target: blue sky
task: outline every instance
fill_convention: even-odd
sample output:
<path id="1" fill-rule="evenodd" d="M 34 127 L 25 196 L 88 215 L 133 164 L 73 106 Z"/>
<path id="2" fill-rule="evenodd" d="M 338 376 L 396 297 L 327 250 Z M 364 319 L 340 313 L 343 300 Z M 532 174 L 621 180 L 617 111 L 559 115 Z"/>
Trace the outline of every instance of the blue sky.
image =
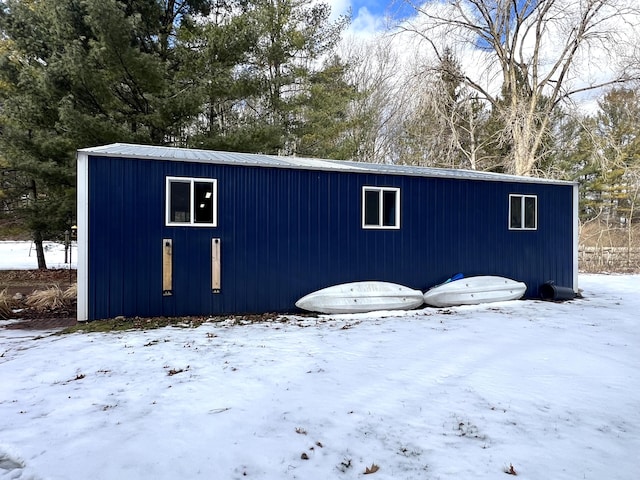
<path id="1" fill-rule="evenodd" d="M 332 11 L 335 16 L 345 13 L 350 7 L 352 11 L 352 30 L 360 31 L 367 30 L 371 33 L 375 30 L 383 29 L 387 24 L 388 18 L 399 19 L 405 18 L 409 16 L 413 13 L 413 9 L 403 0 L 324 0 L 332 6 Z"/>
<path id="2" fill-rule="evenodd" d="M 372 14 L 378 16 L 393 15 L 398 8 L 406 8 L 405 3 L 399 4 L 399 1 L 389 0 L 351 0 L 351 5 L 355 16 L 359 10 L 364 7 Z"/>
<path id="3" fill-rule="evenodd" d="M 409 4 L 403 0 L 349 0 L 355 16 L 359 12 L 362 7 L 366 8 L 368 12 L 375 16 L 389 16 L 395 19 L 402 19 L 414 13 L 414 9 Z"/>

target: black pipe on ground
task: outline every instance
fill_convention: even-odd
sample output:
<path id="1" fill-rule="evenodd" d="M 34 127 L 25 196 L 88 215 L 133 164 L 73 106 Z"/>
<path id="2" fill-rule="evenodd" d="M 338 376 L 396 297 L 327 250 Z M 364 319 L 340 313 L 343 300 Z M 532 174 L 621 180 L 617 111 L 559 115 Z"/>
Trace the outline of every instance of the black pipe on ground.
<path id="1" fill-rule="evenodd" d="M 567 287 L 557 286 L 553 281 L 549 281 L 540 286 L 540 295 L 543 300 L 547 300 L 560 301 L 570 300 L 576 298 L 576 294 L 571 287 Z"/>

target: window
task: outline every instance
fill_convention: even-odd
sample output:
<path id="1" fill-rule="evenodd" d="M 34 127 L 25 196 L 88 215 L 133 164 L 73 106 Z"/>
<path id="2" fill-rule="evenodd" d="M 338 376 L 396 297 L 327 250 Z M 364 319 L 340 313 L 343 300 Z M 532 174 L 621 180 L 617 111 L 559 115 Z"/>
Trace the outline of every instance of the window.
<path id="1" fill-rule="evenodd" d="M 521 195 L 511 194 L 509 197 L 510 202 L 509 213 L 509 229 L 514 230 L 537 230 L 537 196 L 527 195 Z"/>
<path id="2" fill-rule="evenodd" d="M 364 186 L 363 194 L 362 227 L 374 229 L 400 229 L 400 188 L 378 187 L 370 187 Z"/>
<path id="3" fill-rule="evenodd" d="M 166 186 L 166 226 L 217 226 L 217 204 L 216 200 L 217 194 L 216 190 L 217 184 L 216 180 L 208 179 L 173 177 L 167 177 Z"/>

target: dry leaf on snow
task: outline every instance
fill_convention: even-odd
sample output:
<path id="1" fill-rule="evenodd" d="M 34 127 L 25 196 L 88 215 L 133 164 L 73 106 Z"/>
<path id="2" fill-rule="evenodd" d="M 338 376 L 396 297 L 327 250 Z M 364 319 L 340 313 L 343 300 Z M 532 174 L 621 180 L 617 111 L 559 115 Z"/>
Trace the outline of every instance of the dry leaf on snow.
<path id="1" fill-rule="evenodd" d="M 371 467 L 366 467 L 364 474 L 372 474 L 378 471 L 379 470 L 379 466 L 375 465 L 377 464 L 372 463 Z"/>

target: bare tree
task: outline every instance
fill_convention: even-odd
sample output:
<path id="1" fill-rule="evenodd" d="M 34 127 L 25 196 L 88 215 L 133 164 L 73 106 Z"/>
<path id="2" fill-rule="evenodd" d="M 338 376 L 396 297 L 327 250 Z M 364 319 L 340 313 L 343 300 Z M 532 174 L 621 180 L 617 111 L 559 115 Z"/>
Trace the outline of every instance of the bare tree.
<path id="1" fill-rule="evenodd" d="M 451 51 L 445 50 L 442 60 L 431 63 L 427 60 L 419 60 L 416 66 L 416 72 L 408 81 L 407 90 L 412 92 L 415 98 L 413 110 L 407 112 L 405 131 L 412 149 L 418 151 L 421 164 L 451 168 L 490 169 L 494 166 L 488 146 L 498 141 L 485 127 L 488 119 L 488 112 L 486 102 L 480 99 L 478 92 L 466 85 L 463 80 L 460 62 Z M 416 154 L 404 153 L 410 161 Z"/>
<path id="2" fill-rule="evenodd" d="M 341 53 L 349 66 L 348 74 L 350 83 L 355 86 L 357 93 L 356 99 L 352 102 L 349 114 L 352 120 L 352 127 L 348 133 L 358 148 L 355 160 L 377 163 L 396 163 L 398 154 L 396 140 L 400 123 L 407 108 L 408 94 L 405 92 L 399 59 L 391 45 L 393 38 L 381 35 L 367 41 L 351 38 L 342 41 Z"/>
<path id="3" fill-rule="evenodd" d="M 540 160 L 540 153 L 550 125 L 551 114 L 562 103 L 581 93 L 610 85 L 623 84 L 639 76 L 624 59 L 629 52 L 637 52 L 638 23 L 640 12 L 634 0 L 454 0 L 444 1 L 429 0 L 423 4 L 412 4 L 419 15 L 400 26 L 403 31 L 416 33 L 426 42 L 438 60 L 442 60 L 447 47 L 453 44 L 464 56 L 476 58 L 478 67 L 472 72 L 461 72 L 461 81 L 477 92 L 482 100 L 487 101 L 503 124 L 502 135 L 511 147 L 506 170 L 519 175 L 533 175 Z M 609 63 L 594 70 L 591 79 L 589 69 L 603 59 Z M 607 52 L 607 57 L 597 58 L 597 52 Z M 620 59 L 620 65 L 612 64 L 613 59 Z"/>

